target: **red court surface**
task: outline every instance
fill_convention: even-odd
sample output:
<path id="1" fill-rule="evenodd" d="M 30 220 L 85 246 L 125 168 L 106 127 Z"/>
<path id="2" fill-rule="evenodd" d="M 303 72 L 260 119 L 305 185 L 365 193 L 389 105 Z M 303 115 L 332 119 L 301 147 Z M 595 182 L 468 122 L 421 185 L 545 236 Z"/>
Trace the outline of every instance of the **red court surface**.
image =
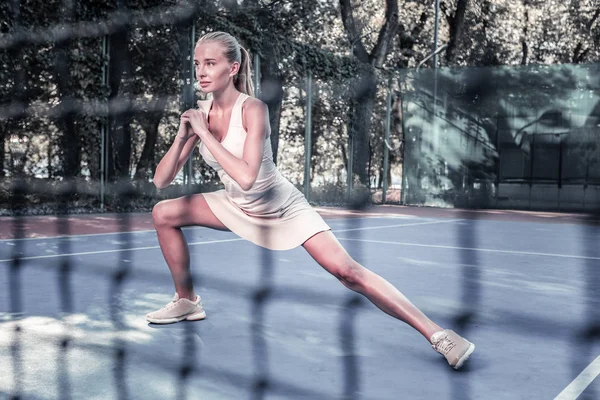
<path id="1" fill-rule="evenodd" d="M 477 210 L 451 209 L 424 207 L 411 207 L 392 205 L 376 205 L 363 210 L 355 211 L 342 208 L 324 207 L 315 207 L 325 219 L 357 217 L 403 217 L 478 219 L 486 220 L 582 224 L 600 224 L 600 215 L 581 213 L 564 213 L 511 210 Z M 25 238 L 57 237 L 55 236 L 107 233 L 113 233 L 121 231 L 127 226 L 126 231 L 138 231 L 153 230 L 152 217 L 150 211 L 141 213 L 117 214 L 111 213 L 97 214 L 70 215 L 65 217 L 51 216 L 27 216 L 21 218 L 23 232 L 19 236 Z M 0 239 L 15 239 L 14 217 L 0 217 Z M 68 231 L 60 232 L 59 219 L 67 220 Z"/>

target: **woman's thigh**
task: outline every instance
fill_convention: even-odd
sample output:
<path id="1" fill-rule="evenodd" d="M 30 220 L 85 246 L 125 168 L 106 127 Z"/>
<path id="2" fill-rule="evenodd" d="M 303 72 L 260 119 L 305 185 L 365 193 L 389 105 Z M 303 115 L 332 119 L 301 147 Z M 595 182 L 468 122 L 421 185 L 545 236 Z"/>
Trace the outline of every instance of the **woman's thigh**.
<path id="1" fill-rule="evenodd" d="M 343 247 L 331 231 L 325 231 L 316 234 L 306 241 L 303 246 L 315 261 L 328 271 L 336 276 L 347 271 L 350 268 L 356 268 L 358 266 Z"/>
<path id="2" fill-rule="evenodd" d="M 157 227 L 164 225 L 172 227 L 201 226 L 227 231 L 228 229 L 214 214 L 202 194 L 195 194 L 174 199 L 164 200 L 155 205 L 152 214 L 154 222 Z"/>

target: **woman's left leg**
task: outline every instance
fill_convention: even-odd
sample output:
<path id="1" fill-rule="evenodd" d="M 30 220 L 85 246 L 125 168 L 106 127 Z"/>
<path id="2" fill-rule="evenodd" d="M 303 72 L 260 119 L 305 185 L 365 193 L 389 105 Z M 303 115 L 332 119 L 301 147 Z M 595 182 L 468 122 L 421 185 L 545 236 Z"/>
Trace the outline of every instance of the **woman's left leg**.
<path id="1" fill-rule="evenodd" d="M 306 241 L 303 245 L 310 255 L 326 270 L 335 276 L 347 287 L 365 296 L 374 304 L 383 311 L 392 316 L 407 323 L 418 331 L 429 341 L 433 334 L 443 329 L 432 321 L 391 284 L 380 276 L 364 267 L 350 257 L 331 231 L 325 231 L 317 234 Z"/>

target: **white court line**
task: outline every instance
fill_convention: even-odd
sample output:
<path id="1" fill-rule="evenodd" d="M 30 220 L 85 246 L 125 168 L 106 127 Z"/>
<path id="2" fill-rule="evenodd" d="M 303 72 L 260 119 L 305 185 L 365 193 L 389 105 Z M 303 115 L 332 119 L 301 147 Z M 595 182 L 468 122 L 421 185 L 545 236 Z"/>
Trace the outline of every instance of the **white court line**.
<path id="1" fill-rule="evenodd" d="M 600 260 L 600 257 L 595 257 L 549 253 L 532 252 L 511 250 L 488 249 L 482 248 L 471 248 L 452 246 L 436 245 L 413 243 L 388 241 L 361 239 L 359 239 L 338 237 L 338 240 L 357 241 L 365 242 L 369 243 L 390 244 L 405 246 L 433 248 L 456 250 L 469 250 L 482 252 L 499 253 L 507 254 L 528 255 L 537 256 L 554 257 L 575 259 L 596 260 Z"/>
<path id="2" fill-rule="evenodd" d="M 600 375 L 600 355 L 595 360 L 578 375 L 554 400 L 574 400 L 581 395 L 586 388 Z"/>
<path id="3" fill-rule="evenodd" d="M 95 233 L 87 234 L 77 234 L 57 236 L 37 237 L 28 238 L 8 239 L 0 239 L 0 243 L 5 242 L 27 241 L 36 240 L 48 240 L 65 239 L 69 239 L 83 237 L 89 237 L 107 235 L 133 234 L 144 233 L 155 233 L 156 231 L 154 228 L 149 230 L 124 231 L 114 232 Z M 182 227 L 183 230 L 205 229 L 204 227 L 196 226 Z"/>
<path id="4" fill-rule="evenodd" d="M 132 231 L 112 232 L 98 233 L 88 234 L 78 234 L 55 236 L 36 237 L 24 238 L 0 239 L 0 243 L 5 242 L 27 241 L 36 240 L 48 240 L 63 239 L 94 236 L 108 235 L 131 234 L 154 232 L 156 231 L 153 229 L 151 230 L 142 230 Z"/>
<path id="5" fill-rule="evenodd" d="M 52 258 L 65 257 L 100 254 L 116 252 L 131 251 L 147 250 L 152 249 L 159 249 L 161 246 L 149 246 L 147 247 L 130 248 L 118 249 L 104 250 L 100 251 L 84 252 L 76 253 L 58 254 L 38 256 L 20 257 L 19 260 L 32 260 Z M 227 242 L 240 241 L 245 239 L 237 238 L 232 239 L 228 239 L 197 242 L 188 243 L 188 246 L 210 244 Z M 9 262 L 13 261 L 13 259 L 5 259 L 0 261 L 0 263 Z"/>
<path id="6" fill-rule="evenodd" d="M 335 229 L 334 232 L 344 232 L 362 230 L 368 230 L 386 228 L 402 227 L 409 226 L 426 225 L 435 224 L 450 223 L 459 221 L 461 220 L 436 220 L 434 221 L 422 222 L 402 224 L 386 225 L 382 226 L 368 227 L 359 228 L 343 229 Z"/>
<path id="7" fill-rule="evenodd" d="M 159 249 L 159 246 L 149 246 L 145 247 L 116 249 L 86 252 L 61 254 L 57 254 L 37 256 L 21 257 L 18 259 L 23 260 L 32 260 L 53 258 L 100 254 L 115 252 L 130 251 L 134 251 L 154 249 Z M 351 229 L 335 230 L 337 232 L 378 229 L 408 226 L 441 223 L 454 222 L 458 220 L 445 220 L 443 221 L 433 221 L 410 224 L 402 224 L 386 225 L 374 227 L 355 228 Z M 241 241 L 246 240 L 241 238 L 233 238 L 235 239 L 212 240 L 213 241 L 196 242 L 188 243 L 189 246 L 196 245 Z M 0 260 L 0 263 L 9 262 L 13 261 L 13 259 Z"/>

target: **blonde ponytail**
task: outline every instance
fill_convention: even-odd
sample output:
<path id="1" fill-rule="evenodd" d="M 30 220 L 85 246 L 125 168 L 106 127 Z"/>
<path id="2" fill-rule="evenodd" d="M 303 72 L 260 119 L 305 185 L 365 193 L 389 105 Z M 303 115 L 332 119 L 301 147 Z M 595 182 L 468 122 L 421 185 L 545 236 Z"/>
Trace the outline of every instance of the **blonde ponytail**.
<path id="1" fill-rule="evenodd" d="M 252 75 L 250 57 L 247 51 L 240 45 L 241 55 L 241 60 L 240 67 L 238 73 L 234 79 L 235 86 L 238 91 L 245 93 L 251 96 L 254 96 L 254 89 L 252 79 Z"/>

